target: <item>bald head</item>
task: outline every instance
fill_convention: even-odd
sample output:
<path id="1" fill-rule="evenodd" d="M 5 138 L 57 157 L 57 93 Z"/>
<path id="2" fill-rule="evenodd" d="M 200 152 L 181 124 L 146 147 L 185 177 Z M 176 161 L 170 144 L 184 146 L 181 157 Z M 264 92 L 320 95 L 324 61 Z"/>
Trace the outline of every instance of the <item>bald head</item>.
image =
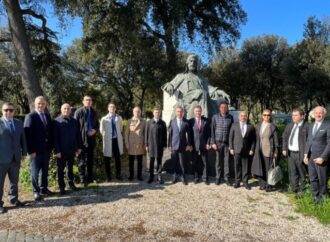
<path id="1" fill-rule="evenodd" d="M 44 112 L 47 105 L 46 99 L 42 96 L 39 96 L 35 98 L 34 107 L 35 105 L 35 110 L 42 113 Z"/>
<path id="2" fill-rule="evenodd" d="M 64 117 L 69 117 L 71 113 L 71 107 L 68 103 L 64 103 L 61 107 L 61 115 Z"/>

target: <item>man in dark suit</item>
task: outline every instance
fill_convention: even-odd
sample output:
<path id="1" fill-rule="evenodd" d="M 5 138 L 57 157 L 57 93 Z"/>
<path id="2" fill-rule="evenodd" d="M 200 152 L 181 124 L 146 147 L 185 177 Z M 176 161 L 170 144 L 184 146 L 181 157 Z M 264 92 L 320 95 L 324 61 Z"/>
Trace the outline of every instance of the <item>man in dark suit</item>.
<path id="1" fill-rule="evenodd" d="M 169 132 L 168 145 L 169 149 L 172 153 L 172 159 L 174 163 L 174 171 L 175 169 L 174 176 L 172 182 L 173 184 L 177 182 L 180 175 L 182 181 L 184 185 L 188 184 L 185 174 L 185 166 L 184 155 L 185 151 L 192 151 L 192 145 L 191 132 L 188 120 L 184 118 L 184 111 L 182 107 L 177 107 L 175 112 L 176 118 L 171 121 L 169 127 Z"/>
<path id="2" fill-rule="evenodd" d="M 205 184 L 209 185 L 207 170 L 208 151 L 210 148 L 209 141 L 211 133 L 210 130 L 210 124 L 207 118 L 201 116 L 202 110 L 202 106 L 198 105 L 194 107 L 194 113 L 195 117 L 189 120 L 193 140 L 192 141 L 193 150 L 192 157 L 193 168 L 194 178 L 194 183 L 198 183 L 200 179 L 202 173 L 202 178 Z M 203 167 L 203 172 L 200 171 Z"/>
<path id="3" fill-rule="evenodd" d="M 0 120 L 0 213 L 5 213 L 6 209 L 4 208 L 2 200 L 4 183 L 6 175 L 8 174 L 10 184 L 8 197 L 11 204 L 17 207 L 24 206 L 18 199 L 18 188 L 19 172 L 21 161 L 26 157 L 27 151 L 25 136 L 22 122 L 18 119 L 14 119 L 15 109 L 13 104 L 9 103 L 4 103 L 2 107 L 2 112 L 3 116 Z"/>
<path id="4" fill-rule="evenodd" d="M 47 105 L 46 100 L 43 96 L 40 96 L 35 99 L 35 110 L 25 116 L 24 127 L 27 143 L 28 152 L 30 157 L 31 174 L 34 197 L 35 201 L 39 201 L 43 198 L 39 195 L 52 195 L 53 193 L 48 188 L 48 174 L 50 154 L 52 147 L 52 121 L 50 116 L 48 113 L 44 113 Z M 39 174 L 41 174 L 41 183 L 39 187 Z"/>
<path id="5" fill-rule="evenodd" d="M 315 203 L 322 204 L 324 200 L 324 196 L 328 196 L 327 179 L 327 163 L 329 159 L 330 155 L 330 125 L 329 121 L 324 120 L 326 113 L 326 109 L 321 106 L 314 107 L 313 114 L 316 121 L 309 126 L 308 138 L 305 150 L 304 159 L 305 164 L 308 164 L 308 168 L 312 194 L 314 199 Z"/>
<path id="6" fill-rule="evenodd" d="M 154 168 L 155 158 L 157 161 L 157 176 L 158 174 L 157 181 L 161 184 L 163 184 L 162 173 L 162 162 L 163 152 L 167 145 L 167 132 L 166 123 L 160 118 L 161 114 L 161 110 L 158 108 L 154 108 L 153 113 L 153 119 L 149 120 L 147 123 L 145 137 L 145 141 L 146 149 L 149 155 L 150 159 L 149 167 L 150 175 L 148 183 L 152 183 L 154 178 Z"/>
<path id="7" fill-rule="evenodd" d="M 80 183 L 85 185 L 85 187 L 90 183 L 94 181 L 93 171 L 94 157 L 94 151 L 96 144 L 96 133 L 99 128 L 99 124 L 98 117 L 96 111 L 92 107 L 92 98 L 89 96 L 84 96 L 83 101 L 83 107 L 78 108 L 75 113 L 74 117 L 79 123 L 80 127 L 80 131 L 82 139 L 83 147 L 82 151 L 79 156 L 79 169 Z M 86 169 L 87 165 L 87 178 L 85 174 Z"/>
<path id="8" fill-rule="evenodd" d="M 231 127 L 229 137 L 229 148 L 231 155 L 234 155 L 235 169 L 235 179 L 234 188 L 240 187 L 240 183 L 242 179 L 244 185 L 246 189 L 250 190 L 250 186 L 248 184 L 248 170 L 249 156 L 252 156 L 254 152 L 255 142 L 255 130 L 253 126 L 247 122 L 248 116 L 246 111 L 241 111 L 239 114 L 239 122 L 235 122 Z"/>
<path id="9" fill-rule="evenodd" d="M 302 198 L 306 189 L 306 175 L 307 173 L 306 166 L 303 161 L 304 155 L 308 134 L 308 123 L 303 119 L 305 118 L 302 109 L 294 109 L 292 112 L 292 122 L 287 125 L 283 133 L 282 140 L 283 141 L 282 148 L 282 152 L 283 156 L 288 157 L 288 163 L 289 179 L 291 188 L 298 198 Z"/>
<path id="10" fill-rule="evenodd" d="M 63 195 L 65 194 L 64 169 L 67 167 L 67 176 L 69 187 L 73 190 L 78 190 L 74 184 L 73 169 L 74 159 L 76 154 L 80 154 L 82 146 L 80 131 L 78 121 L 70 116 L 71 108 L 69 104 L 66 103 L 61 106 L 61 115 L 56 118 L 54 122 L 54 145 L 55 153 L 57 160 L 57 169 L 58 183 L 60 190 L 60 194 Z"/>

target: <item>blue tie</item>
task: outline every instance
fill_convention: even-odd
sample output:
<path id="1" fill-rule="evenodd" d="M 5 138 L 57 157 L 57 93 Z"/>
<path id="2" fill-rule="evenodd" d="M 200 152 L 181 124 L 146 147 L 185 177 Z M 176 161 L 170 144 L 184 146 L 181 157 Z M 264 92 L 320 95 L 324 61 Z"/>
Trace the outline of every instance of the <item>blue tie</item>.
<path id="1" fill-rule="evenodd" d="M 92 128 L 91 114 L 91 110 L 88 109 L 87 111 L 88 119 L 87 124 L 88 122 L 88 130 L 89 132 Z"/>
<path id="2" fill-rule="evenodd" d="M 15 130 L 14 127 L 13 121 L 9 120 L 8 123 L 9 121 L 9 125 L 11 133 L 13 134 Z"/>
<path id="3" fill-rule="evenodd" d="M 117 133 L 115 123 L 115 116 L 112 116 L 111 119 L 112 133 L 112 138 L 117 138 Z"/>

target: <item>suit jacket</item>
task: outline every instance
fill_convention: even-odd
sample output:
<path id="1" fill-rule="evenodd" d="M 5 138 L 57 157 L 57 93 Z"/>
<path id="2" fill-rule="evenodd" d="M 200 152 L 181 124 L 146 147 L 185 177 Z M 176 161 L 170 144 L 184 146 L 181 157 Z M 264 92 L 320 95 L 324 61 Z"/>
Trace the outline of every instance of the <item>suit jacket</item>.
<path id="1" fill-rule="evenodd" d="M 260 122 L 257 126 L 256 131 L 256 139 L 255 150 L 252 164 L 251 169 L 251 173 L 258 176 L 263 176 L 263 167 L 262 160 L 261 141 L 260 132 L 261 128 L 261 124 Z M 272 123 L 270 123 L 270 135 L 269 139 L 271 148 L 271 155 L 270 159 L 274 159 L 273 158 L 274 153 L 278 154 L 278 144 L 279 146 L 278 139 L 277 129 L 276 126 Z"/>
<path id="2" fill-rule="evenodd" d="M 77 109 L 74 114 L 74 118 L 79 122 L 80 127 L 80 131 L 82 138 L 83 146 L 88 147 L 89 144 L 91 145 L 94 146 L 96 145 L 96 134 L 93 136 L 89 136 L 87 135 L 88 129 L 88 115 L 87 110 L 85 107 L 81 107 Z M 92 108 L 90 108 L 91 112 L 91 123 L 92 129 L 96 130 L 97 132 L 99 129 L 99 122 L 98 117 L 96 111 Z M 90 143 L 88 143 L 87 137 L 88 139 L 89 137 Z"/>
<path id="3" fill-rule="evenodd" d="M 40 153 L 50 152 L 52 148 L 53 144 L 53 140 L 52 133 L 53 135 L 52 121 L 50 115 L 47 113 L 45 113 L 47 123 L 46 127 L 41 120 L 40 116 L 35 110 L 27 115 L 26 116 L 24 122 L 24 129 L 27 143 L 28 153 L 31 154 L 36 152 L 37 154 Z"/>
<path id="4" fill-rule="evenodd" d="M 187 119 L 184 118 L 183 117 L 180 132 L 178 127 L 176 118 L 170 121 L 169 130 L 168 147 L 171 147 L 172 150 L 183 151 L 185 151 L 186 146 L 190 145 L 192 144 L 191 131 L 189 123 Z"/>
<path id="5" fill-rule="evenodd" d="M 202 116 L 201 119 L 201 126 L 199 130 L 198 128 L 196 118 L 191 118 L 189 121 L 190 126 L 191 130 L 192 138 L 192 145 L 195 151 L 199 151 L 206 152 L 206 145 L 210 143 L 211 134 L 210 123 L 208 119 Z"/>
<path id="6" fill-rule="evenodd" d="M 298 126 L 299 132 L 298 136 L 299 152 L 299 157 L 302 162 L 303 162 L 303 159 L 306 145 L 307 141 L 308 133 L 309 126 L 307 122 L 303 122 L 303 123 L 299 128 Z M 294 125 L 293 121 L 286 126 L 286 127 L 282 135 L 282 150 L 284 151 L 288 151 L 289 153 L 289 141 L 290 135 L 294 126 Z"/>
<path id="7" fill-rule="evenodd" d="M 330 154 L 330 122 L 325 120 L 324 119 L 321 125 L 315 135 L 312 134 L 314 125 L 315 123 L 309 125 L 308 140 L 305 149 L 305 154 L 314 159 L 315 158 L 320 157 L 324 159 L 326 161 L 328 161 Z"/>
<path id="8" fill-rule="evenodd" d="M 156 123 L 154 119 L 152 119 L 147 122 L 145 137 L 145 145 L 148 146 L 148 150 L 150 158 L 151 157 L 162 157 L 164 148 L 167 146 L 167 132 L 166 123 L 162 120 L 161 119 Z"/>
<path id="9" fill-rule="evenodd" d="M 78 121 L 73 118 L 63 118 L 63 116 L 58 116 L 54 121 L 54 145 L 55 153 L 61 153 L 62 155 L 66 155 L 71 156 L 75 154 L 78 149 L 82 149 L 82 142 L 81 138 L 79 125 Z"/>
<path id="10" fill-rule="evenodd" d="M 250 124 L 246 123 L 246 129 L 244 137 L 242 137 L 241 127 L 240 126 L 240 122 L 235 122 L 231 127 L 229 137 L 229 147 L 230 149 L 234 149 L 235 153 L 240 154 L 244 156 L 248 156 L 248 155 L 251 150 L 254 151 L 255 147 L 255 131 L 254 127 Z"/>
<path id="11" fill-rule="evenodd" d="M 13 159 L 17 162 L 21 162 L 22 155 L 26 157 L 27 151 L 27 149 L 25 135 L 23 127 L 23 123 L 19 120 L 17 119 L 13 119 L 14 126 L 15 130 L 12 134 L 10 129 L 6 124 L 4 118 L 0 118 L 0 164 L 7 164 L 12 163 Z"/>
<path id="12" fill-rule="evenodd" d="M 133 125 L 133 120 L 129 118 L 127 125 L 125 129 L 125 135 L 124 137 L 125 141 L 125 145 L 128 151 L 129 156 L 130 155 L 144 155 L 145 153 L 145 136 L 144 138 L 145 133 L 146 121 L 141 118 L 137 121 L 137 125 Z"/>

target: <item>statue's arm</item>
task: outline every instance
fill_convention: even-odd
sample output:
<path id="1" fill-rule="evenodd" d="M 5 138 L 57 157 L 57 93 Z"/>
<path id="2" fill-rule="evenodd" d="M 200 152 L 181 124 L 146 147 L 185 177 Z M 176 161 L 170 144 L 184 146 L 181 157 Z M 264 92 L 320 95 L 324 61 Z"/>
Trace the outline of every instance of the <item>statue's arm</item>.
<path id="1" fill-rule="evenodd" d="M 184 80 L 184 78 L 183 74 L 178 74 L 173 80 L 169 82 L 164 84 L 161 88 L 162 90 L 167 92 L 171 97 L 174 93 L 179 87 Z"/>

